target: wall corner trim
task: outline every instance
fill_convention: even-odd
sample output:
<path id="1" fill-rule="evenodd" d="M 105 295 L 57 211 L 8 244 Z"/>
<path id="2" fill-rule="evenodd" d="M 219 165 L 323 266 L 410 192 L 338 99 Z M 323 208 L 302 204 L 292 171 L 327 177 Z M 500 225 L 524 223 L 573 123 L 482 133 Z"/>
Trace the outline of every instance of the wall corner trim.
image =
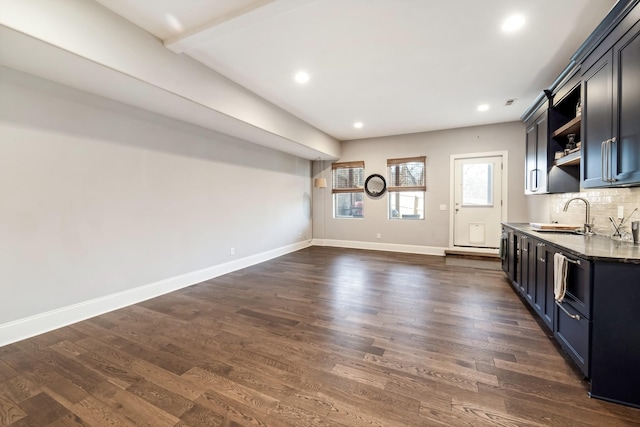
<path id="1" fill-rule="evenodd" d="M 0 325 L 0 347 L 47 332 L 112 311 L 172 292 L 226 274 L 267 261 L 280 256 L 306 248 L 312 245 L 310 241 L 304 241 L 224 263 L 212 266 L 131 289 L 75 304 L 25 318 L 13 321 Z"/>

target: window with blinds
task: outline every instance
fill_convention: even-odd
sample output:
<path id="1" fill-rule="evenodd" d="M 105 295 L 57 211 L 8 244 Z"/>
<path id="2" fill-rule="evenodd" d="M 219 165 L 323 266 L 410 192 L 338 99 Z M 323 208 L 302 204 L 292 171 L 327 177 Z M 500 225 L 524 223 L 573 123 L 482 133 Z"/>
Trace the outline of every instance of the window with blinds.
<path id="1" fill-rule="evenodd" d="M 358 161 L 356 162 L 333 163 L 332 168 L 332 189 L 334 205 L 334 218 L 361 218 L 363 214 L 364 184 L 364 161 Z"/>
<path id="2" fill-rule="evenodd" d="M 408 220 L 417 219 L 424 219 L 424 201 L 426 189 L 426 156 L 408 158 L 392 159 L 387 159 L 388 179 L 389 205 L 389 219 L 404 219 Z"/>

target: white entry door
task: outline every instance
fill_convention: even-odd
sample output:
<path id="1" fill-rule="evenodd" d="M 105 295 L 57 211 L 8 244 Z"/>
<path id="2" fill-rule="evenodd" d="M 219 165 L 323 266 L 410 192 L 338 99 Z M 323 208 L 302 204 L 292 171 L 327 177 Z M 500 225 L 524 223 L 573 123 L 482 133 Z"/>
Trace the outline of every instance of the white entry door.
<path id="1" fill-rule="evenodd" d="M 485 157 L 461 158 L 454 159 L 454 187 L 453 242 L 454 246 L 485 248 L 498 248 L 500 241 L 502 214 L 502 168 L 503 156 L 498 156 Z"/>

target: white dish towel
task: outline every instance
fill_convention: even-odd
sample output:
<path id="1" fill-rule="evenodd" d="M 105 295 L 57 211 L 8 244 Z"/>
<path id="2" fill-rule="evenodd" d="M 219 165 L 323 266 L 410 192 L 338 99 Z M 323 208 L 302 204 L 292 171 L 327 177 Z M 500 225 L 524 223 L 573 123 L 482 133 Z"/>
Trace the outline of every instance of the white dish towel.
<path id="1" fill-rule="evenodd" d="M 563 255 L 559 253 L 554 253 L 554 296 L 556 301 L 562 302 L 565 296 L 566 290 L 566 286 L 568 263 L 567 258 Z"/>

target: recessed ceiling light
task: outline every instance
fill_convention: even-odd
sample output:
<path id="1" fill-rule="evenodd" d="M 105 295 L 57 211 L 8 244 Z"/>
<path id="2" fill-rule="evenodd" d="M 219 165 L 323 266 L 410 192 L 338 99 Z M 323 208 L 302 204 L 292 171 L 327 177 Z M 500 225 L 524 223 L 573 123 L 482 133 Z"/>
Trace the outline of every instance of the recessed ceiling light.
<path id="1" fill-rule="evenodd" d="M 310 77 L 308 73 L 304 71 L 298 71 L 294 76 L 295 81 L 298 83 L 303 84 L 307 83 L 310 79 Z"/>
<path id="2" fill-rule="evenodd" d="M 524 16 L 519 14 L 515 14 L 508 17 L 503 23 L 502 27 L 502 31 L 507 32 L 514 32 L 518 30 L 524 26 L 525 20 Z"/>
<path id="3" fill-rule="evenodd" d="M 358 129 L 362 128 L 363 127 L 363 123 L 358 121 L 359 122 L 355 122 L 353 126 Z"/>
<path id="4" fill-rule="evenodd" d="M 167 24 L 173 32 L 181 33 L 184 29 L 182 24 L 180 20 L 174 15 L 169 13 L 165 13 L 164 17 Z"/>
<path id="5" fill-rule="evenodd" d="M 478 112 L 479 111 L 482 112 L 486 111 L 491 107 L 487 104 L 482 104 L 477 107 Z"/>

